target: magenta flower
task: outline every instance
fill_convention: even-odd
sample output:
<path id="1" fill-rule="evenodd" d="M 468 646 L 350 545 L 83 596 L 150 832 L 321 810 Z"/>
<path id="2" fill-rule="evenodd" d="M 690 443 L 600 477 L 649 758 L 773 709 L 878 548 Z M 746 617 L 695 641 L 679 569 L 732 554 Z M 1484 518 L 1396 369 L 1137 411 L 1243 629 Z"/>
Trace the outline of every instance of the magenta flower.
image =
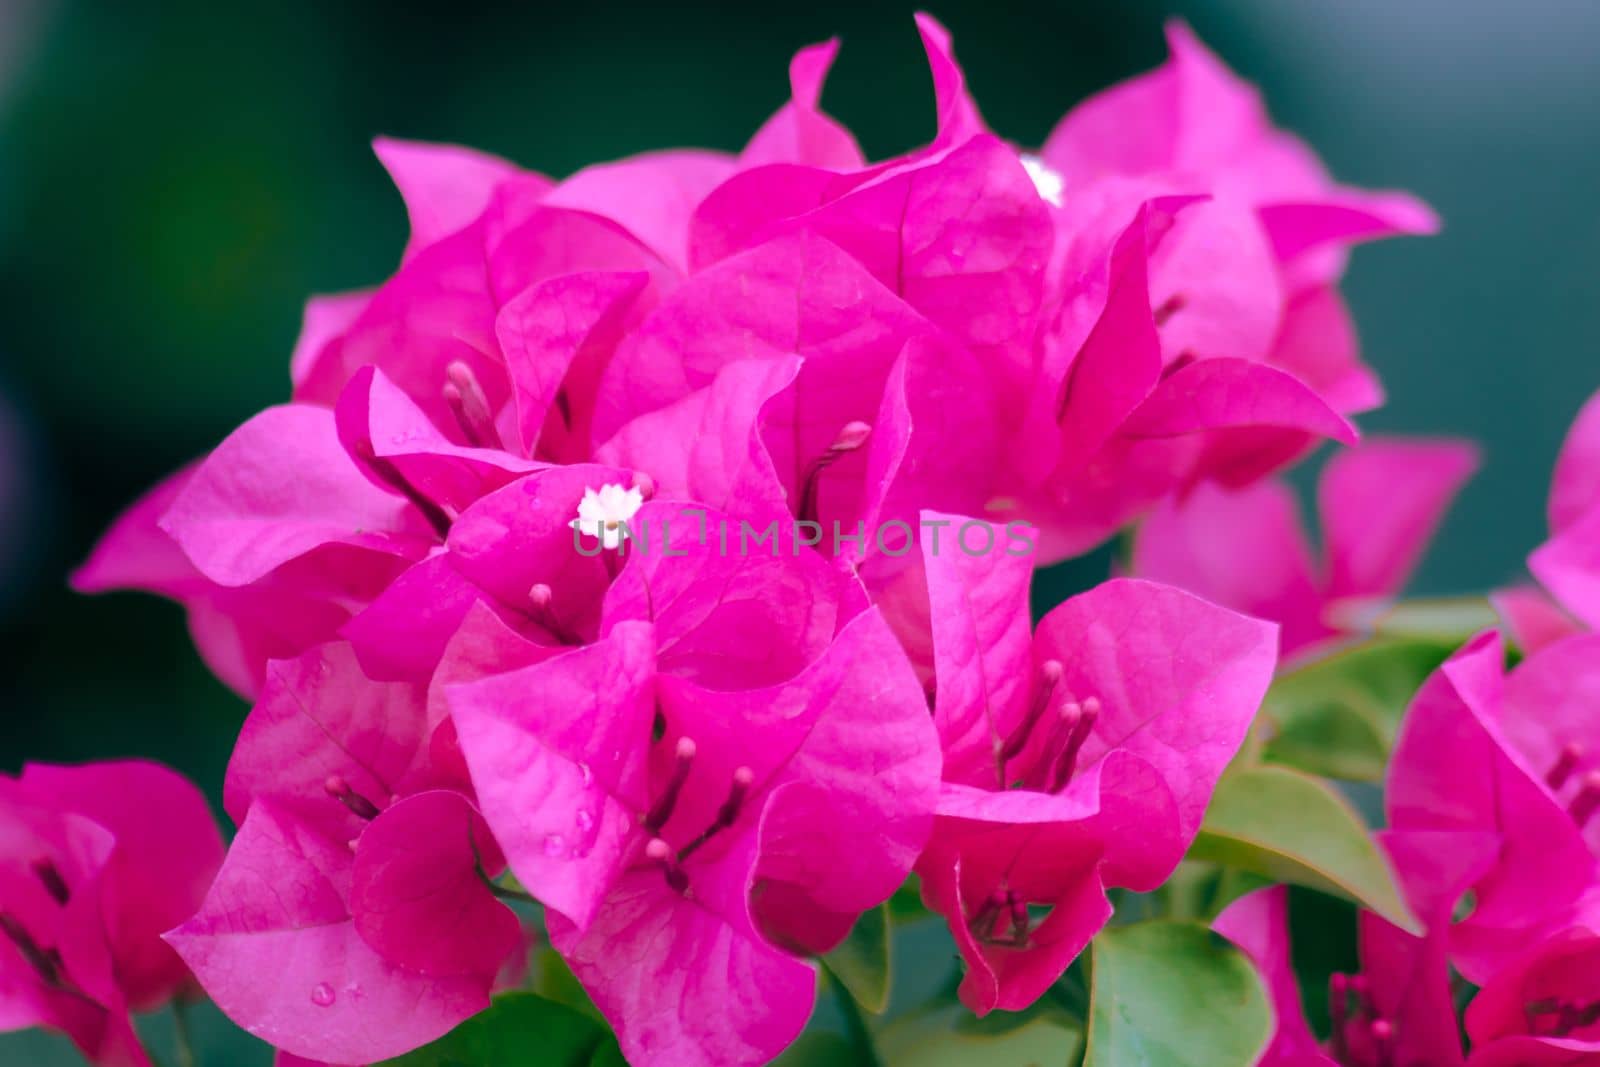
<path id="1" fill-rule="evenodd" d="M 976 559 L 924 538 L 936 683 L 934 717 L 946 754 L 946 779 L 933 838 L 918 864 L 928 905 L 946 917 L 969 968 L 960 988 L 962 1001 L 978 1013 L 1025 1008 L 1056 980 L 1110 915 L 1107 885 L 1149 891 L 1165 881 L 1193 839 L 1214 784 L 1242 741 L 1273 672 L 1276 628 L 1206 603 L 1176 589 L 1136 580 L 1113 580 L 1054 609 L 1028 638 L 1027 560 Z M 1052 909 L 1037 923 L 1030 906 Z"/>
<path id="2" fill-rule="evenodd" d="M 215 1002 L 243 1028 L 296 1055 L 338 1064 L 384 1060 L 432 1040 L 485 1007 L 500 971 L 523 941 L 518 921 L 486 884 L 505 867 L 497 845 L 476 809 L 450 734 L 430 709 L 425 684 L 374 681 L 365 676 L 348 645 L 333 642 L 293 660 L 270 663 L 262 697 L 245 723 L 228 772 L 224 802 L 240 829 L 214 886 L 197 913 L 166 935 Z M 449 676 L 478 677 L 469 657 L 447 651 Z M 483 623 L 462 628 L 481 647 L 503 649 Z"/>
<path id="3" fill-rule="evenodd" d="M 1474 1067 L 1535 1067 L 1542 1064 L 1600 1064 L 1600 934 L 1589 927 L 1570 928 L 1532 947 L 1494 975 L 1468 1006 L 1464 1022 L 1475 1047 L 1468 1062 Z"/>
<path id="4" fill-rule="evenodd" d="M 618 1033 L 625 1055 L 635 1063 L 765 1062 L 794 1039 L 810 1014 L 816 975 L 796 954 L 825 951 L 841 940 L 859 913 L 885 899 L 903 881 L 926 837 L 938 780 L 939 754 L 923 695 L 896 642 L 875 611 L 857 615 L 834 635 L 837 608 L 831 569 L 784 557 L 722 557 L 713 547 L 687 559 L 634 558 L 607 598 L 600 640 L 524 669 L 448 689 L 448 700 L 479 797 L 520 882 L 548 906 L 550 937 Z M 692 528 L 675 545 L 687 552 L 695 541 Z"/>
<path id="5" fill-rule="evenodd" d="M 1548 509 L 1552 538 L 1531 555 L 1527 564 L 1535 576 L 1571 613 L 1591 629 L 1600 629 L 1600 393 L 1588 402 L 1574 424 L 1565 443 L 1553 479 Z"/>
<path id="6" fill-rule="evenodd" d="M 204 894 L 222 858 L 222 840 L 197 788 L 166 768 L 137 760 L 75 766 L 27 765 L 19 779 L 0 778 L 0 828 L 4 828 L 0 922 L 0 1022 L 7 1029 L 40 1025 L 65 1032 L 92 1062 L 103 1067 L 149 1064 L 129 1024 L 129 1010 L 153 1010 L 192 990 L 192 978 L 183 963 L 160 939 L 161 932 L 190 913 Z"/>
<path id="7" fill-rule="evenodd" d="M 1408 708 L 1397 738 L 1384 792 L 1389 826 L 1399 840 L 1429 845 L 1394 854 L 1403 883 L 1433 877 L 1442 857 L 1489 855 L 1493 860 L 1465 884 L 1473 896 L 1470 912 L 1449 927 L 1449 959 L 1468 979 L 1481 983 L 1531 939 L 1570 924 L 1597 882 L 1596 860 L 1585 840 L 1584 829 L 1600 805 L 1600 778 L 1580 770 L 1589 758 L 1579 742 L 1566 741 L 1566 731 L 1584 723 L 1577 696 L 1566 713 L 1535 702 L 1561 663 L 1544 657 L 1562 653 L 1560 644 L 1529 661 L 1507 681 L 1503 672 L 1503 646 L 1492 632 L 1474 639 L 1432 675 Z M 1555 711 L 1548 726 L 1537 722 L 1550 710 Z M 1537 662 L 1541 665 L 1523 678 L 1521 672 Z"/>
<path id="8" fill-rule="evenodd" d="M 1463 1062 L 1442 931 L 1419 939 L 1366 912 L 1360 915 L 1360 973 L 1331 975 L 1327 994 L 1333 1032 L 1325 1046 L 1318 1042 L 1306 1020 L 1290 956 L 1286 889 L 1280 886 L 1256 891 L 1235 901 L 1218 916 L 1212 928 L 1236 943 L 1254 963 L 1269 991 L 1276 1018 L 1274 1038 L 1258 1063 L 1259 1067 L 1397 1067 L 1404 1064 L 1449 1067 Z M 1447 860 L 1443 867 L 1454 875 L 1461 873 Z"/>
<path id="9" fill-rule="evenodd" d="M 1477 466 L 1476 450 L 1466 442 L 1374 439 L 1332 457 L 1323 471 L 1318 493 L 1323 561 L 1314 563 L 1293 493 L 1285 483 L 1267 482 L 1232 491 L 1216 486 L 1199 486 L 1187 498 L 1161 506 L 1141 525 L 1133 557 L 1133 573 L 1180 586 L 1225 606 L 1282 624 L 1282 653 L 1287 659 L 1325 640 L 1356 630 L 1371 610 L 1399 594 L 1459 487 Z"/>

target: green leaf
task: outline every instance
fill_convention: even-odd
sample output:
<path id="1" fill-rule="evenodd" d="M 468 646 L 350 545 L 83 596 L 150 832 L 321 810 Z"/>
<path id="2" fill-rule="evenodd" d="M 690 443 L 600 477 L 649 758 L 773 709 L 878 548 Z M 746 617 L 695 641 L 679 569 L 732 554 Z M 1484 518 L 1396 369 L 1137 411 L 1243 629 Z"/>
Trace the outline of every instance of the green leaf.
<path id="1" fill-rule="evenodd" d="M 1325 782 L 1286 767 L 1257 766 L 1230 770 L 1218 784 L 1199 834 L 1190 851 L 1190 858 L 1213 861 L 1283 882 L 1300 885 L 1345 897 L 1379 914 L 1396 925 L 1420 935 L 1421 930 L 1402 899 L 1391 872 L 1366 827 L 1352 807 Z"/>
<path id="2" fill-rule="evenodd" d="M 1092 943 L 1092 995 L 1085 1067 L 1249 1067 L 1271 1036 L 1273 1021 L 1266 993 L 1252 965 L 1231 944 L 1195 922 L 1155 921 L 1103 930 Z"/>
<path id="3" fill-rule="evenodd" d="M 896 1020 L 879 1033 L 878 1044 L 885 1067 L 1002 1067 L 1065 1067 L 1077 1063 L 1083 1040 L 1081 1028 L 1058 1010 L 1031 1011 L 1024 1017 L 996 1011 L 980 1019 L 958 1004 L 948 1004 Z"/>
<path id="4" fill-rule="evenodd" d="M 1407 704 L 1429 674 L 1439 666 L 1457 646 L 1453 640 L 1417 637 L 1375 639 L 1340 651 L 1281 676 L 1269 690 L 1259 720 L 1267 735 L 1261 758 L 1329 777 L 1363 781 L 1381 781 L 1398 724 Z"/>
<path id="5" fill-rule="evenodd" d="M 873 1067 L 872 1057 L 845 1036 L 830 1031 L 807 1030 L 773 1062 L 774 1067 Z"/>
<path id="6" fill-rule="evenodd" d="M 1368 621 L 1372 631 L 1380 636 L 1423 638 L 1446 644 L 1459 645 L 1480 631 L 1497 626 L 1499 622 L 1498 615 L 1488 601 L 1481 597 L 1452 598 L 1411 599 L 1391 605 Z"/>
<path id="7" fill-rule="evenodd" d="M 874 1014 L 882 1014 L 888 1007 L 891 979 L 890 940 L 890 922 L 887 904 L 865 912 L 858 920 L 843 943 L 823 957 L 824 964 L 862 1008 Z"/>
<path id="8" fill-rule="evenodd" d="M 518 992 L 497 997 L 489 1009 L 471 1018 L 435 1042 L 386 1063 L 388 1067 L 479 1067 L 488 1063 L 500 1067 L 588 1067 L 592 1063 L 622 1062 L 618 1056 L 609 1061 L 597 1056 L 611 1040 L 608 1030 L 599 1022 L 581 1012 L 530 993 Z"/>

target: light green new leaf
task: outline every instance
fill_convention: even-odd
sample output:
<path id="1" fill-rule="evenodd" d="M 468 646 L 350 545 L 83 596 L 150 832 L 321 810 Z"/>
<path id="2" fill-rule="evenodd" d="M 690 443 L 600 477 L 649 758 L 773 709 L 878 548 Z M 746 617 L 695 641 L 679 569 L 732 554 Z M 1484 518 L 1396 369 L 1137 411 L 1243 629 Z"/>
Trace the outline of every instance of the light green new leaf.
<path id="1" fill-rule="evenodd" d="M 883 905 L 862 914 L 843 943 L 822 958 L 825 966 L 862 1008 L 874 1014 L 882 1014 L 888 1006 L 891 980 L 890 921 L 888 905 Z"/>
<path id="2" fill-rule="evenodd" d="M 1251 963 L 1228 942 L 1195 922 L 1153 921 L 1105 929 L 1092 943 L 1092 988 L 1087 1050 L 1083 1067 L 1249 1067 L 1270 1038 L 1273 1022 L 1267 994 Z"/>
<path id="3" fill-rule="evenodd" d="M 489 1009 L 467 1020 L 439 1040 L 387 1063 L 385 1067 L 476 1067 L 485 1063 L 499 1067 L 587 1067 L 609 1041 L 609 1034 L 603 1024 L 581 1012 L 531 993 L 519 992 L 497 997 Z"/>
<path id="4" fill-rule="evenodd" d="M 1364 781 L 1381 781 L 1397 727 L 1407 704 L 1426 678 L 1455 649 L 1454 641 L 1431 637 L 1377 638 L 1335 653 L 1280 676 L 1270 689 L 1258 717 L 1267 737 L 1260 758 L 1330 777 Z"/>
<path id="5" fill-rule="evenodd" d="M 1370 620 L 1372 631 L 1381 637 L 1408 637 L 1429 639 L 1444 644 L 1459 645 L 1480 631 L 1497 626 L 1500 622 L 1497 613 L 1487 600 L 1481 597 L 1459 597 L 1453 598 L 1411 599 L 1391 605 Z"/>
<path id="6" fill-rule="evenodd" d="M 879 1034 L 878 1044 L 885 1067 L 1040 1067 L 1066 1067 L 1077 1062 L 1083 1038 L 1077 1023 L 1058 1011 L 1040 1010 L 1020 1019 L 1002 1011 L 978 1019 L 958 1003 L 948 1005 L 895 1020 Z"/>
<path id="7" fill-rule="evenodd" d="M 1276 881 L 1306 886 L 1350 899 L 1415 934 L 1421 931 L 1399 893 L 1392 874 L 1365 825 L 1349 804 L 1324 782 L 1286 767 L 1257 766 L 1233 768 L 1219 782 L 1200 832 L 1189 853 L 1190 858 L 1208 860 L 1258 874 Z"/>

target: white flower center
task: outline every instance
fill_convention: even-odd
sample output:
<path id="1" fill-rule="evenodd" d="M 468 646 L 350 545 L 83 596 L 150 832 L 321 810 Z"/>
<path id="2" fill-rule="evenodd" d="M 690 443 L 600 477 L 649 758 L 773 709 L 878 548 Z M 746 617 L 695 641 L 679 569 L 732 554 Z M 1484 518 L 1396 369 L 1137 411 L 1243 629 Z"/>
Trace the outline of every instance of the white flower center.
<path id="1" fill-rule="evenodd" d="M 626 488 L 617 484 L 605 484 L 598 490 L 588 487 L 579 503 L 577 517 L 569 524 L 583 534 L 597 538 L 605 548 L 618 549 L 630 533 L 628 525 L 643 504 L 643 494 L 639 488 Z"/>

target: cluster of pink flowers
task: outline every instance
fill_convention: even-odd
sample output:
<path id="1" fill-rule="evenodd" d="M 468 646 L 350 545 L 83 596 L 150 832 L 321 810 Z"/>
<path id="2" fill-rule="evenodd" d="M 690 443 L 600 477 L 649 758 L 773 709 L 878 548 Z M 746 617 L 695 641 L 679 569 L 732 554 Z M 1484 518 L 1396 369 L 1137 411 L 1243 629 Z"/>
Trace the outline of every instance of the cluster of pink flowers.
<path id="1" fill-rule="evenodd" d="M 530 936 L 505 899 L 525 893 L 544 906 L 544 932 L 638 1065 L 765 1063 L 797 1038 L 814 1007 L 814 964 L 914 872 L 965 962 L 960 999 L 976 1013 L 1030 1006 L 1111 917 L 1108 889 L 1155 890 L 1193 843 L 1217 781 L 1244 741 L 1282 653 L 1302 655 L 1360 625 L 1368 604 L 1395 596 L 1475 456 L 1459 442 L 1374 441 L 1339 455 L 1323 476 L 1323 563 L 1314 562 L 1285 488 L 1268 478 L 1326 440 L 1354 444 L 1351 417 L 1381 402 L 1337 289 L 1351 244 L 1435 227 L 1415 199 L 1341 187 L 1181 25 L 1165 66 L 1081 104 L 1032 155 L 987 130 L 939 25 L 922 17 L 939 131 L 928 146 L 873 164 L 817 103 L 835 45 L 803 49 L 790 66 L 792 97 L 737 154 L 670 150 L 593 167 L 557 182 L 468 149 L 380 140 L 377 151 L 406 201 L 412 235 L 397 273 L 374 290 L 312 300 L 291 363 L 293 392 L 132 507 L 75 577 L 80 590 L 138 588 L 180 600 L 207 664 L 252 703 L 227 772 L 223 801 L 238 831 L 225 857 L 196 800 L 140 768 L 31 769 L 7 792 L 6 886 L 0 1020 L 66 1029 L 97 1064 L 142 1063 L 126 1014 L 169 998 L 189 974 L 234 1021 L 293 1057 L 365 1065 L 440 1037 L 518 979 Z M 1390 780 L 1388 846 L 1428 936 L 1367 926 L 1369 981 L 1339 1012 L 1333 1062 L 1398 1065 L 1380 1031 L 1460 1057 L 1444 961 L 1487 983 L 1467 1022 L 1486 1047 L 1575 1048 L 1598 1025 L 1593 908 L 1600 786 L 1600 657 L 1577 635 L 1524 663 L 1502 685 L 1494 637 L 1475 641 L 1430 683 L 1409 715 Z M 1583 623 L 1600 623 L 1600 401 L 1563 459 L 1537 575 Z M 1309 1062 L 1272 890 L 1234 906 L 1221 926 L 1256 958 L 1280 996 L 1279 1063 Z M 1031 620 L 1033 568 L 1090 548 L 1140 519 L 1132 570 Z M 1549 987 L 1549 1008 L 1524 1021 L 1528 983 Z M 1452 925 L 1453 902 L 1470 885 L 1477 909 Z M 1556 611 L 1522 590 L 1529 616 Z"/>

